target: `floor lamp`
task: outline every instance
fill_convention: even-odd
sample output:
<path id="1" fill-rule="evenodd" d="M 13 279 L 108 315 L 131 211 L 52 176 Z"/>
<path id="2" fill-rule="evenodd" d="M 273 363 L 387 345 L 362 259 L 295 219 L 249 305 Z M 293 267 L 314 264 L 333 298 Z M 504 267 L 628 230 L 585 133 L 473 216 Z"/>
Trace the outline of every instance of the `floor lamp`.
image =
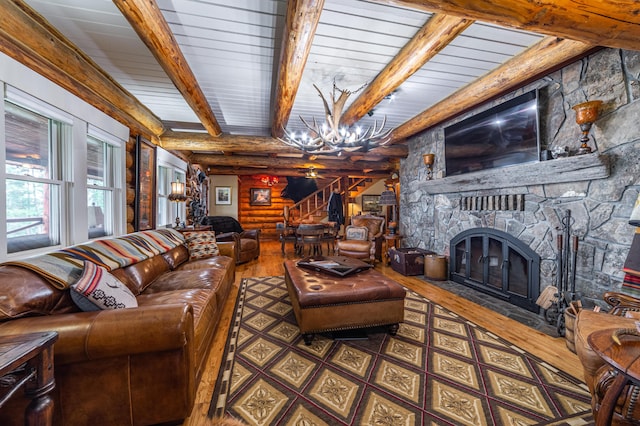
<path id="1" fill-rule="evenodd" d="M 389 223 L 388 228 L 390 234 L 395 234 L 397 226 L 396 215 L 396 210 L 397 202 L 396 195 L 391 186 L 387 186 L 387 188 L 380 196 L 379 202 L 378 204 L 382 206 L 392 206 L 392 217 Z"/>
<path id="2" fill-rule="evenodd" d="M 178 228 L 180 224 L 179 212 L 179 208 L 178 203 L 186 201 L 185 187 L 185 183 L 181 182 L 176 178 L 176 182 L 171 182 L 171 191 L 168 197 L 169 200 L 176 203 L 176 228 Z"/>

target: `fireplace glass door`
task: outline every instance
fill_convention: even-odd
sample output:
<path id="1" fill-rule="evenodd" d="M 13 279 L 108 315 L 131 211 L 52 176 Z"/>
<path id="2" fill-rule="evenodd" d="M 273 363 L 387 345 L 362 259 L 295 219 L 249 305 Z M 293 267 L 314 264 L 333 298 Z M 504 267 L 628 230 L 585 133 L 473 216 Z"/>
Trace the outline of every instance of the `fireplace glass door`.
<path id="1" fill-rule="evenodd" d="M 452 280 L 474 288 L 537 313 L 538 307 L 535 303 L 539 294 L 539 269 L 540 259 L 538 255 L 521 241 L 510 235 L 503 232 L 487 228 L 478 228 L 465 231 L 454 238 L 451 242 L 451 250 L 450 275 Z"/>

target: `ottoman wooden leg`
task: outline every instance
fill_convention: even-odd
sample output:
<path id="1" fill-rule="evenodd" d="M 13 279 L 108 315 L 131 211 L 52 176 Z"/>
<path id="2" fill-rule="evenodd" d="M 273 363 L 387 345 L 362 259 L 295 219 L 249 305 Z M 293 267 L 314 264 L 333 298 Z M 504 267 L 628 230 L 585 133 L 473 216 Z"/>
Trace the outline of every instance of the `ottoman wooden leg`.
<path id="1" fill-rule="evenodd" d="M 396 335 L 399 328 L 399 323 L 396 323 L 389 326 L 389 334 L 393 336 L 395 336 Z"/>

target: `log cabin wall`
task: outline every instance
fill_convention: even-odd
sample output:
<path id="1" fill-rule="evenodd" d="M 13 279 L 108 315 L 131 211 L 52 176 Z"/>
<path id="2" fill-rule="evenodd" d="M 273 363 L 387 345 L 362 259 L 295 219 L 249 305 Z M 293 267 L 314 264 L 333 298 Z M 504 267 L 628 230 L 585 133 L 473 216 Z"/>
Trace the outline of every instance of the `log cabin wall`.
<path id="1" fill-rule="evenodd" d="M 238 195 L 239 202 L 238 219 L 244 229 L 261 229 L 261 239 L 268 240 L 275 240 L 279 237 L 276 229 L 277 223 L 283 222 L 283 214 L 284 206 L 294 206 L 293 200 L 280 197 L 281 192 L 288 184 L 286 177 L 278 177 L 279 183 L 269 186 L 260 180 L 261 176 L 242 176 L 239 178 Z M 251 188 L 271 188 L 271 206 L 254 206 L 250 205 L 250 196 Z M 331 180 L 323 179 L 317 179 L 318 190 L 328 184 Z M 324 218 L 316 216 L 315 220 L 319 221 Z"/>
<path id="2" fill-rule="evenodd" d="M 276 228 L 276 224 L 283 221 L 283 211 L 285 205 L 289 206 L 293 206 L 293 200 L 280 198 L 280 194 L 287 184 L 286 177 L 279 177 L 279 183 L 269 186 L 261 181 L 259 176 L 242 176 L 239 178 L 238 193 L 239 206 L 238 209 L 238 220 L 245 229 L 261 229 L 261 240 L 274 240 L 278 238 Z M 271 188 L 271 205 L 267 206 L 254 206 L 250 205 L 250 196 L 251 188 Z"/>

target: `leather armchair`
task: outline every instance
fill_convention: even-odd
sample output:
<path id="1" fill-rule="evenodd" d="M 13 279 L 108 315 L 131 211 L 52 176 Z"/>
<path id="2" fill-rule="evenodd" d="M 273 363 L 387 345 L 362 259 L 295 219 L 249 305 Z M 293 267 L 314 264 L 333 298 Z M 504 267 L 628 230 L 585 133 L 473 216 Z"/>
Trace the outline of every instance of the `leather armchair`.
<path id="1" fill-rule="evenodd" d="M 235 242 L 236 253 L 236 263 L 239 264 L 258 258 L 260 254 L 260 229 L 244 230 L 238 221 L 234 218 L 227 216 L 207 216 L 202 220 L 202 225 L 209 225 L 216 234 L 216 240 L 223 242 Z"/>
<path id="2" fill-rule="evenodd" d="M 385 219 L 384 217 L 371 216 L 367 215 L 359 215 L 351 217 L 351 224 L 345 228 L 345 239 L 336 241 L 335 247 L 336 255 L 350 257 L 360 259 L 372 263 L 376 260 L 381 260 L 381 250 Z M 365 236 L 359 237 L 358 229 L 366 229 Z"/>
<path id="3" fill-rule="evenodd" d="M 612 376 L 610 368 L 593 350 L 588 343 L 587 339 L 590 334 L 599 330 L 610 329 L 635 328 L 635 323 L 639 319 L 635 313 L 636 318 L 627 318 L 627 312 L 633 311 L 640 312 L 640 299 L 635 298 L 621 293 L 609 292 L 604 294 L 604 299 L 612 308 L 608 313 L 598 312 L 585 309 L 579 311 L 576 317 L 574 335 L 576 352 L 583 366 L 585 382 L 588 386 L 592 397 L 592 407 L 596 419 L 604 396 L 612 382 Z M 640 404 L 637 400 L 640 389 L 636 386 L 627 386 L 617 402 L 611 425 L 626 425 L 635 424 L 640 417 Z"/>

